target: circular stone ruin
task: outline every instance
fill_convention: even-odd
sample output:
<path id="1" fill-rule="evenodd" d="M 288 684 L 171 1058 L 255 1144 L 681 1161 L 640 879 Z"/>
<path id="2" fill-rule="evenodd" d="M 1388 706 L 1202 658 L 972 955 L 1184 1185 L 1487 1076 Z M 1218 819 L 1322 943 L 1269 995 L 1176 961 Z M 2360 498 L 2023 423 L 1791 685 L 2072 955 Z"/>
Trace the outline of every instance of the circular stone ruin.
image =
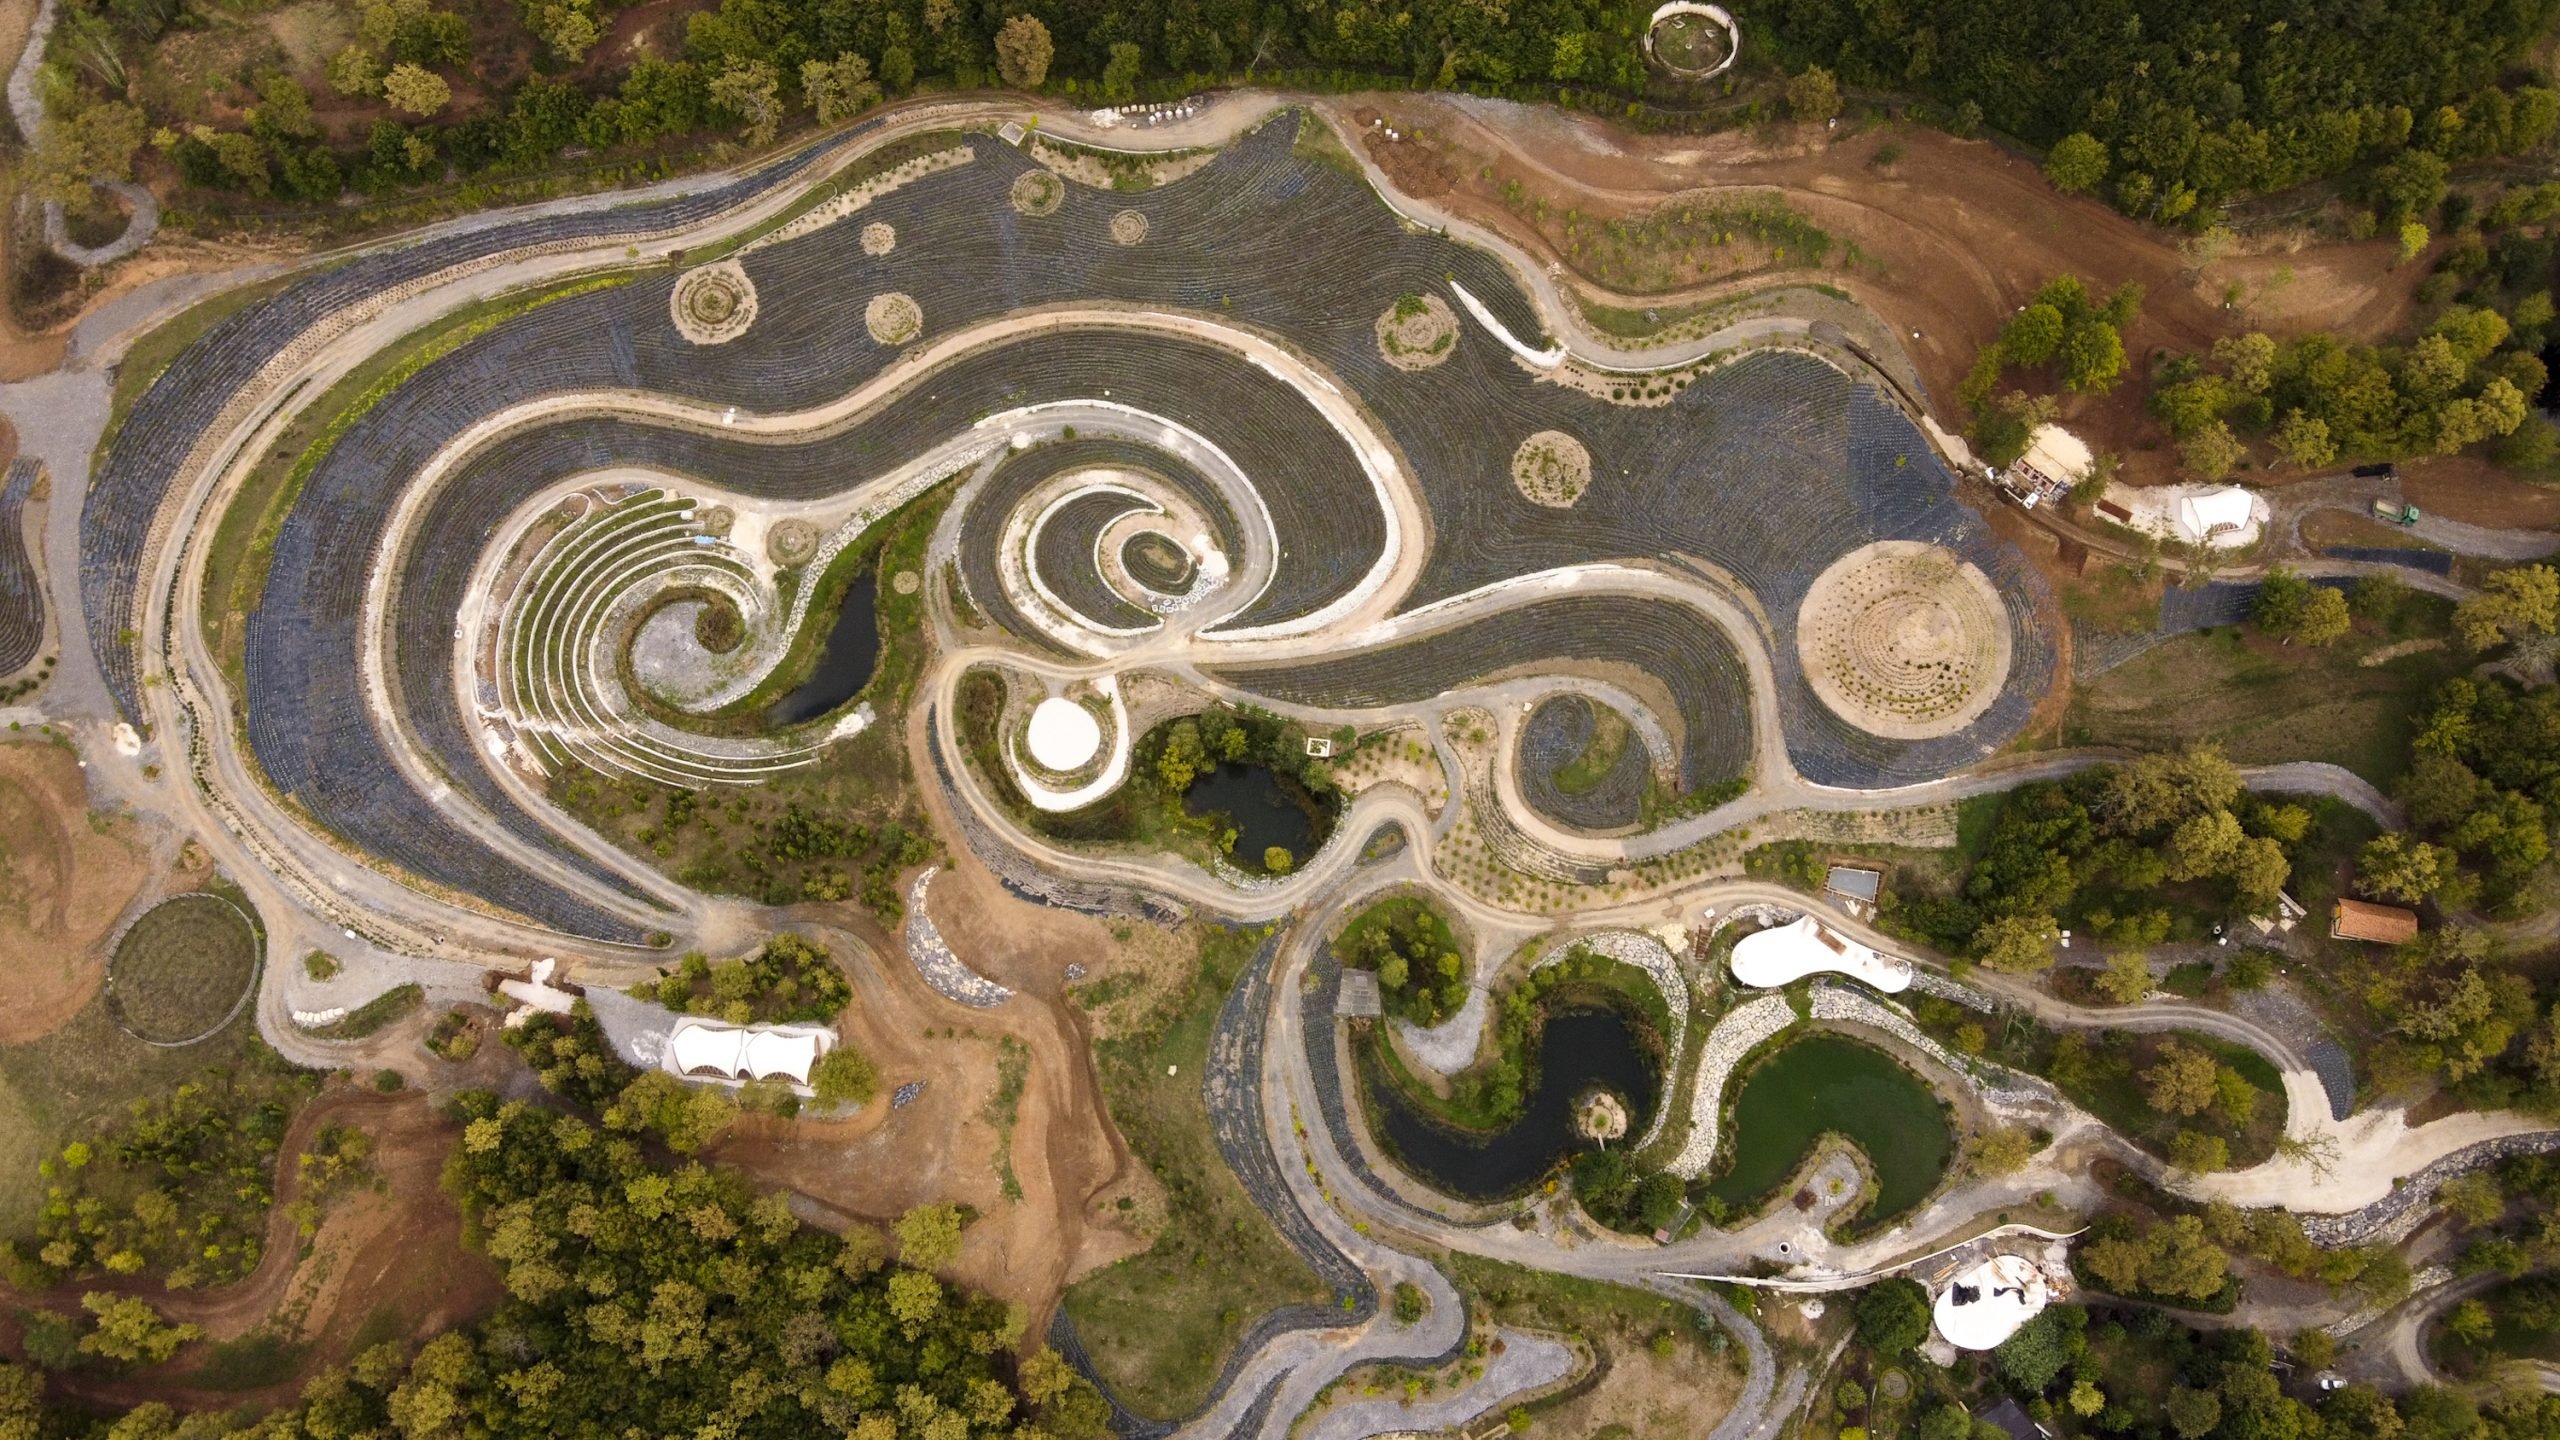
<path id="1" fill-rule="evenodd" d="M 1691 80 L 1708 79 L 1732 67 L 1739 55 L 1739 24 L 1723 7 L 1694 0 L 1669 0 L 1658 6 L 1650 17 L 1643 44 L 1647 58 L 1675 76 Z"/>
<path id="2" fill-rule="evenodd" d="M 859 236 L 861 248 L 866 255 L 874 257 L 886 256 L 894 250 L 896 243 L 896 233 L 893 226 L 885 222 L 873 222 L 863 227 Z"/>
<path id="3" fill-rule="evenodd" d="M 865 308 L 865 325 L 873 339 L 884 345 L 903 345 L 917 338 L 922 333 L 923 321 L 920 305 L 911 297 L 899 291 L 874 296 Z"/>
<path id="4" fill-rule="evenodd" d="M 804 519 L 792 518 L 777 522 L 766 532 L 766 554 L 775 565 L 788 567 L 805 563 L 815 554 L 820 538 L 818 527 L 812 522 Z"/>
<path id="5" fill-rule="evenodd" d="M 694 269 L 678 279 L 670 294 L 670 314 L 675 327 L 688 341 L 700 345 L 722 344 L 741 336 L 750 328 L 757 314 L 757 291 L 741 265 L 733 261 L 724 261 Z"/>
<path id="6" fill-rule="evenodd" d="M 1581 442 L 1560 431 L 1549 430 L 1532 434 L 1516 449 L 1511 466 L 1512 479 L 1520 494 L 1534 504 L 1550 508 L 1571 508 L 1588 490 L 1592 476 L 1591 456 Z"/>
<path id="7" fill-rule="evenodd" d="M 1101 748 L 1102 734 L 1099 722 L 1085 706 L 1064 697 L 1052 696 L 1040 701 L 1031 712 L 1025 741 L 1032 761 L 1045 770 L 1060 774 L 1072 773 L 1091 763 Z"/>
<path id="8" fill-rule="evenodd" d="M 1980 569 L 1942 547 L 1915 541 L 1879 541 L 1843 555 L 1815 579 L 1799 609 L 1797 647 L 1806 679 L 1822 702 L 1844 721 L 1885 738 L 1918 739 L 1954 734 L 1979 717 L 1998 695 L 2010 669 L 2012 638 L 2007 610 L 1994 584 Z"/>
<path id="9" fill-rule="evenodd" d="M 1133 209 L 1120 211 L 1110 221 L 1110 235 L 1114 242 L 1125 247 L 1139 245 L 1146 237 L 1149 230 L 1149 220 L 1142 212 Z"/>
<path id="10" fill-rule="evenodd" d="M 1010 201 L 1013 208 L 1022 215 L 1032 217 L 1046 216 L 1057 211 L 1064 201 L 1065 184 L 1058 176 L 1045 169 L 1032 169 L 1017 177 L 1010 188 Z"/>
<path id="11" fill-rule="evenodd" d="M 1379 316 L 1374 330 L 1380 353 L 1388 363 L 1406 371 L 1428 370 L 1445 362 L 1453 351 L 1458 332 L 1455 314 L 1446 302 L 1432 295 L 1406 295 Z"/>

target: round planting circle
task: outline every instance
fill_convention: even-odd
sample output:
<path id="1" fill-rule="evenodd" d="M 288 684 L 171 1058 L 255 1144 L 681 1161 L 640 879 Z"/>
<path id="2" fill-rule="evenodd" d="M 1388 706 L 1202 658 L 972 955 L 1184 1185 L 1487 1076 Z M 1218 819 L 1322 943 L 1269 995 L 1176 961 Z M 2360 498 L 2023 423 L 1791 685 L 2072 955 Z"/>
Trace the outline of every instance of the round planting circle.
<path id="1" fill-rule="evenodd" d="M 220 895 L 197 893 L 172 897 L 139 916 L 118 939 L 108 968 L 106 989 L 109 1011 L 123 1030 L 148 1044 L 171 1047 L 192 1044 L 222 1031 L 255 994 L 261 941 L 255 925 L 238 905 Z"/>
<path id="2" fill-rule="evenodd" d="M 723 537 L 729 534 L 735 523 L 735 513 L 728 506 L 710 506 L 696 510 L 694 523 L 705 534 Z"/>
<path id="3" fill-rule="evenodd" d="M 1191 555 L 1174 538 L 1159 531 L 1142 531 L 1130 536 L 1122 545 L 1121 560 L 1130 577 L 1150 591 L 1164 595 L 1180 595 L 1189 589 L 1198 568 Z"/>
<path id="4" fill-rule="evenodd" d="M 1102 735 L 1100 724 L 1089 710 L 1072 700 L 1054 696 L 1039 701 L 1031 713 L 1026 740 L 1031 759 L 1044 769 L 1059 773 L 1070 773 L 1090 763 L 1101 748 Z"/>
<path id="5" fill-rule="evenodd" d="M 1516 449 L 1512 462 L 1512 478 L 1521 495 L 1533 503 L 1550 508 L 1570 508 L 1588 491 L 1592 476 L 1592 460 L 1587 450 L 1578 440 L 1562 432 L 1550 430 L 1534 433 Z"/>
<path id="6" fill-rule="evenodd" d="M 1138 210 L 1122 210 L 1110 221 L 1110 235 L 1114 242 L 1123 246 L 1135 246 L 1145 239 L 1149 230 L 1149 219 Z"/>
<path id="7" fill-rule="evenodd" d="M 1442 364 L 1454 350 L 1458 329 L 1455 315 L 1447 303 L 1434 295 L 1407 295 L 1379 316 L 1374 330 L 1381 355 L 1390 364 L 1408 371 L 1426 370 Z"/>
<path id="8" fill-rule="evenodd" d="M 860 233 L 860 245 L 865 254 L 874 257 L 886 256 L 894 250 L 896 243 L 896 233 L 893 226 L 885 222 L 873 222 L 864 226 Z"/>
<path id="9" fill-rule="evenodd" d="M 1693 0 L 1669 0 L 1654 11 L 1644 37 L 1644 50 L 1651 60 L 1675 76 L 1692 80 L 1709 78 L 1731 67 L 1739 53 L 1739 26 L 1729 12 L 1718 6 Z"/>
<path id="10" fill-rule="evenodd" d="M 766 551 L 769 559 L 777 565 L 788 566 L 805 563 L 814 555 L 820 538 L 818 527 L 813 522 L 797 518 L 779 521 L 769 529 L 766 536 Z"/>
<path id="11" fill-rule="evenodd" d="M 910 570 L 899 570 L 892 577 L 892 587 L 895 593 L 902 596 L 911 596 L 919 593 L 921 586 L 921 578 L 917 571 Z"/>
<path id="12" fill-rule="evenodd" d="M 866 327 L 873 339 L 884 345 L 902 345 L 918 338 L 924 325 L 920 307 L 913 298 L 903 293 L 892 292 L 873 297 L 865 308 Z"/>
<path id="13" fill-rule="evenodd" d="M 1064 200 L 1065 184 L 1059 177 L 1046 169 L 1034 169 L 1021 174 L 1011 185 L 1010 200 L 1013 208 L 1022 215 L 1036 217 L 1052 214 L 1060 208 Z"/>
<path id="14" fill-rule="evenodd" d="M 757 312 L 757 291 L 743 268 L 734 261 L 724 261 L 691 270 L 678 279 L 670 294 L 670 314 L 676 329 L 690 342 L 701 345 L 723 344 L 744 334 L 753 323 Z"/>
<path id="15" fill-rule="evenodd" d="M 1942 547 L 1915 541 L 1880 541 L 1849 552 L 1816 577 L 1798 612 L 1797 648 L 1806 679 L 1822 702 L 1843 720 L 1871 734 L 1898 739 L 1930 738 L 1958 732 L 1988 709 L 2008 676 L 2012 643 L 2008 612 L 1994 584 L 1980 569 Z"/>

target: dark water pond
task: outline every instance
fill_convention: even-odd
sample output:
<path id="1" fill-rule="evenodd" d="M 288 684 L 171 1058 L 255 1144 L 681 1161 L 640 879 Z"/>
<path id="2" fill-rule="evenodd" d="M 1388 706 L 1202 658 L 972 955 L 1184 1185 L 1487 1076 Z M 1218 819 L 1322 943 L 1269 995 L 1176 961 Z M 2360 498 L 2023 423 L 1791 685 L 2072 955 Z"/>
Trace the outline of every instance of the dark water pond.
<path id="1" fill-rule="evenodd" d="M 1861 1147 L 1875 1171 L 1877 1192 L 1865 1214 L 1875 1220 L 1895 1216 L 1926 1198 L 1943 1175 L 1953 1149 L 1953 1137 L 1935 1094 L 1888 1055 L 1874 1048 L 1834 1036 L 1816 1035 L 1794 1042 L 1751 1071 L 1734 1102 L 1732 1166 L 1713 1181 L 1710 1191 L 1730 1204 L 1748 1204 L 1790 1180 L 1819 1136 L 1839 1132 Z"/>
<path id="2" fill-rule="evenodd" d="M 1634 1029 L 1616 1010 L 1604 1007 L 1560 1009 L 1550 1015 L 1540 1037 L 1538 1087 L 1526 1097 L 1520 1119 L 1492 1135 L 1471 1135 L 1441 1126 L 1415 1110 L 1396 1087 L 1375 1073 L 1376 1061 L 1364 1063 L 1363 1081 L 1374 1106 L 1380 1137 L 1404 1167 L 1446 1193 L 1467 1200 L 1490 1201 L 1518 1194 L 1542 1180 L 1558 1159 L 1588 1147 L 1571 1129 L 1571 1107 L 1575 1098 L 1596 1087 L 1619 1095 L 1629 1106 L 1629 1137 L 1642 1136 L 1658 1100 L 1658 1076 Z"/>
<path id="3" fill-rule="evenodd" d="M 1330 824 L 1330 815 L 1295 787 L 1264 766 L 1230 761 L 1200 775 L 1182 797 L 1186 812 L 1198 818 L 1222 814 L 1238 834 L 1233 853 L 1249 864 L 1258 863 L 1265 850 L 1276 845 L 1287 849 L 1295 861 L 1303 861 L 1320 845 Z"/>
<path id="4" fill-rule="evenodd" d="M 806 681 L 777 701 L 767 713 L 767 723 L 777 727 L 797 724 L 824 715 L 854 697 L 868 683 L 875 669 L 881 646 L 877 620 L 878 587 L 873 574 L 865 573 L 849 583 L 815 670 Z"/>

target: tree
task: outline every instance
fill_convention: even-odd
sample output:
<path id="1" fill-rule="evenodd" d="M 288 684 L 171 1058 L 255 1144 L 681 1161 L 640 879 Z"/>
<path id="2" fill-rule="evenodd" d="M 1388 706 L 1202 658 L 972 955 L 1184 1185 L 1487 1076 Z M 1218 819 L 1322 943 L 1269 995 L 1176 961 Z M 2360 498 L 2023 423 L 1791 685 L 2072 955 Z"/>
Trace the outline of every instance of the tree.
<path id="1" fill-rule="evenodd" d="M 2147 956 L 2139 950 L 2118 951 L 2109 957 L 2107 966 L 2096 982 L 2100 991 L 2117 1005 L 2133 1005 L 2149 993 L 2154 983 Z"/>
<path id="2" fill-rule="evenodd" d="M 1992 1129 L 1985 1132 L 1974 1142 L 1973 1165 L 1977 1173 L 1990 1177 L 2007 1176 L 2023 1169 L 2032 1158 L 2037 1148 L 2033 1134 L 2025 1128 L 2012 1126 Z"/>
<path id="3" fill-rule="evenodd" d="M 2051 183 L 2064 192 L 2077 194 L 2090 192 L 2104 181 L 2109 163 L 2108 149 L 2102 141 L 2084 132 L 2076 132 L 2055 143 L 2048 156 L 2045 172 Z"/>
<path id="4" fill-rule="evenodd" d="M 393 108 L 405 113 L 424 117 L 436 114 L 451 101 L 450 85 L 442 78 L 414 63 L 403 63 L 393 67 L 382 80 L 383 94 Z"/>
<path id="5" fill-rule="evenodd" d="M 1272 875 L 1287 875 L 1294 866 L 1294 857 L 1286 847 L 1274 845 L 1265 848 L 1263 859 L 1264 869 Z"/>
<path id="6" fill-rule="evenodd" d="M 1983 925 L 1975 934 L 1973 945 L 1974 958 L 1991 968 L 2010 973 L 2026 973 L 2050 968 L 2060 939 L 2058 923 L 2048 914 L 2002 916 Z"/>
<path id="7" fill-rule="evenodd" d="M 2147 1096 L 2154 1109 L 2190 1117 L 2211 1107 L 2216 1099 L 2216 1079 L 2220 1066 L 2211 1054 L 2173 1040 L 2163 1044 L 2155 1064 L 2141 1073 Z"/>
<path id="8" fill-rule="evenodd" d="M 1889 1361 L 1917 1348 L 1927 1337 L 1933 1322 L 1929 1297 L 1916 1282 L 1897 1277 L 1870 1284 L 1860 1292 L 1855 1308 L 1858 1338 L 1881 1359 Z"/>
<path id="9" fill-rule="evenodd" d="M 145 139 L 149 124 L 141 109 L 113 100 L 86 106 L 66 120 L 47 115 L 26 168 L 29 191 L 40 199 L 73 204 L 86 200 L 92 181 L 129 181 L 134 157 Z"/>
<path id="10" fill-rule="evenodd" d="M 2549 634 L 2560 628 L 2560 572 L 2549 565 L 2529 565 L 2492 573 L 2482 584 L 2483 593 L 2456 605 L 2453 620 L 2455 629 L 2467 646 L 2477 651 L 2533 634 Z"/>
<path id="11" fill-rule="evenodd" d="M 2421 904 L 2443 884 L 2453 868 L 2453 857 L 2447 852 L 2403 832 L 2387 832 L 2367 842 L 2357 854 L 2357 886 L 2365 895 L 2406 904 Z"/>
<path id="12" fill-rule="evenodd" d="M 2325 647 L 2344 637 L 2351 630 L 2352 618 L 2346 596 L 2342 591 L 2328 587 L 2315 587 L 2308 596 L 2302 613 L 2295 626 L 2292 637 L 2312 646 Z"/>
<path id="13" fill-rule="evenodd" d="M 2330 464 L 2337 458 L 2338 449 L 2327 422 L 2298 408 L 2287 411 L 2272 433 L 2271 442 L 2283 457 L 2301 468 L 2310 469 Z"/>
<path id="14" fill-rule="evenodd" d="M 2222 366 L 2230 384 L 2244 394 L 2259 395 L 2267 392 L 2272 382 L 2278 347 L 2272 336 L 2260 331 L 2252 331 L 2216 340 L 2212 351 L 2214 360 Z"/>
<path id="15" fill-rule="evenodd" d="M 835 125 L 879 103 L 883 97 L 881 86 L 871 78 L 871 65 L 861 54 L 844 51 L 832 62 L 813 59 L 802 63 L 802 91 L 812 104 L 821 125 Z"/>
<path id="16" fill-rule="evenodd" d="M 2496 1332 L 2496 1319 L 2486 1305 L 2478 1299 L 2468 1299 L 2457 1305 L 2445 1318 L 2447 1332 L 2468 1345 L 2484 1345 Z"/>
<path id="17" fill-rule="evenodd" d="M 2143 1271 L 2144 1287 L 2155 1293 L 2193 1299 L 2207 1299 L 2218 1293 L 2228 1278 L 2228 1254 L 2205 1236 L 2201 1218 L 2190 1215 L 2163 1221 L 2153 1227 Z"/>
<path id="18" fill-rule="evenodd" d="M 2207 480 L 2220 480 L 2228 476 L 2246 456 L 2246 450 L 2227 423 L 2217 418 L 2180 445 L 2180 459 L 2184 467 Z"/>
<path id="19" fill-rule="evenodd" d="M 2278 564 L 2269 568 L 2252 603 L 2251 619 L 2263 630 L 2272 635 L 2288 638 L 2294 633 L 2308 604 L 2313 587 L 2289 566 Z"/>
<path id="20" fill-rule="evenodd" d="M 1036 89 L 1044 82 L 1054 56 L 1054 48 L 1049 29 L 1037 17 L 1017 15 L 1005 21 L 993 38 L 999 73 L 1007 85 L 1019 89 Z"/>
<path id="21" fill-rule="evenodd" d="M 2507 1202 L 2495 1178 L 2486 1172 L 2476 1172 L 2444 1182 L 2437 1189 L 2435 1198 L 2466 1227 L 2476 1229 L 2496 1223 L 2504 1214 Z"/>
<path id="22" fill-rule="evenodd" d="M 2172 1427 L 2183 1440 L 2202 1440 L 2220 1425 L 2222 1414 L 2221 1402 L 2213 1391 L 2195 1389 L 2180 1385 L 2171 1388 L 2166 1398 L 2165 1411 Z"/>
<path id="23" fill-rule="evenodd" d="M 553 0 L 532 13 L 532 27 L 563 62 L 573 65 L 581 63 L 602 35 L 593 13 L 591 0 Z"/>
<path id="24" fill-rule="evenodd" d="M 326 71 L 327 82 L 335 93 L 348 97 L 380 95 L 383 81 L 383 66 L 375 53 L 359 45 L 350 44 L 339 51 L 328 63 Z"/>
<path id="25" fill-rule="evenodd" d="M 94 1329 L 79 1340 L 78 1350 L 121 1362 L 159 1364 L 171 1358 L 179 1348 L 203 1335 L 200 1327 L 193 1324 L 169 1325 L 147 1302 L 135 1297 L 121 1297 L 101 1292 L 83 1294 L 82 1306 L 97 1318 Z"/>
<path id="26" fill-rule="evenodd" d="M 962 1218 L 957 1207 L 946 1204 L 926 1204 L 912 1207 L 901 1216 L 895 1227 L 901 1263 L 918 1270 L 929 1271 L 940 1269 L 956 1256 L 962 1239 Z"/>
<path id="27" fill-rule="evenodd" d="M 2003 359 L 2010 364 L 2033 366 L 2047 363 L 2058 353 L 2066 333 L 2066 322 L 2061 312 L 2051 304 L 2030 304 L 2015 314 L 2003 328 L 2000 346 Z"/>
<path id="28" fill-rule="evenodd" d="M 2074 1414 L 2085 1419 L 2097 1416 L 2106 1406 L 2106 1397 L 2102 1389 L 2093 1381 L 2086 1379 L 2077 1379 L 2073 1383 L 2067 1398 L 2068 1406 Z"/>
<path id="29" fill-rule="evenodd" d="M 2172 831 L 2161 851 L 2168 879 L 2179 881 L 2196 879 L 2224 872 L 2237 856 L 2246 837 L 2236 817 L 2229 810 L 2215 810 L 2186 819 Z"/>
<path id="30" fill-rule="evenodd" d="M 867 1058 L 848 1044 L 840 1043 L 818 1061 L 812 1073 L 812 1087 L 819 1102 L 831 1105 L 849 1102 L 864 1104 L 872 1100 L 878 1092 L 877 1072 Z"/>
<path id="31" fill-rule="evenodd" d="M 2121 377 L 2126 359 L 2118 326 L 2103 320 L 2093 319 L 2074 326 L 2065 338 L 2061 352 L 2064 385 L 2075 393 L 2111 391 Z"/>
<path id="32" fill-rule="evenodd" d="M 2400 225 L 2397 234 L 2398 246 L 2394 264 L 2406 264 L 2413 260 L 2426 249 L 2432 239 L 2427 225 L 2413 219 Z"/>
<path id="33" fill-rule="evenodd" d="M 2083 1332 L 2087 1312 L 2071 1306 L 2049 1306 L 1993 1350 L 2003 1376 L 2020 1390 L 2031 1395 L 2043 1392 L 2062 1374 L 2085 1346 Z"/>
<path id="34" fill-rule="evenodd" d="M 771 143 L 778 133 L 782 113 L 779 95 L 779 74 L 772 62 L 761 60 L 745 61 L 733 56 L 709 84 L 708 96 L 712 104 L 738 119 L 742 141 L 752 149 Z"/>
<path id="35" fill-rule="evenodd" d="M 1125 103 L 1135 96 L 1137 83 L 1141 76 L 1143 63 L 1141 48 L 1136 43 L 1123 41 L 1112 44 L 1101 78 L 1103 97 L 1107 102 L 1115 104 Z"/>
<path id="36" fill-rule="evenodd" d="M 1789 81 L 1785 91 L 1789 115 L 1800 121 L 1826 121 L 1836 116 L 1840 108 L 1840 97 L 1836 79 L 1831 70 L 1813 65 Z"/>

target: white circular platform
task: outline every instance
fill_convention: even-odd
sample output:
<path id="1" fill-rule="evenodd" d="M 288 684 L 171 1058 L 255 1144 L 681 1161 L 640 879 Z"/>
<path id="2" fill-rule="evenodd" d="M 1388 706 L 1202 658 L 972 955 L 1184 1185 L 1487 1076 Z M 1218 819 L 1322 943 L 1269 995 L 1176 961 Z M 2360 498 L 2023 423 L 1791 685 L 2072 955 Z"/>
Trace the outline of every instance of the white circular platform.
<path id="1" fill-rule="evenodd" d="M 1099 722 L 1085 707 L 1072 700 L 1054 696 L 1041 700 L 1034 708 L 1028 724 L 1027 745 L 1032 761 L 1048 771 L 1059 773 L 1073 772 L 1090 763 L 1101 747 L 1102 734 Z"/>

